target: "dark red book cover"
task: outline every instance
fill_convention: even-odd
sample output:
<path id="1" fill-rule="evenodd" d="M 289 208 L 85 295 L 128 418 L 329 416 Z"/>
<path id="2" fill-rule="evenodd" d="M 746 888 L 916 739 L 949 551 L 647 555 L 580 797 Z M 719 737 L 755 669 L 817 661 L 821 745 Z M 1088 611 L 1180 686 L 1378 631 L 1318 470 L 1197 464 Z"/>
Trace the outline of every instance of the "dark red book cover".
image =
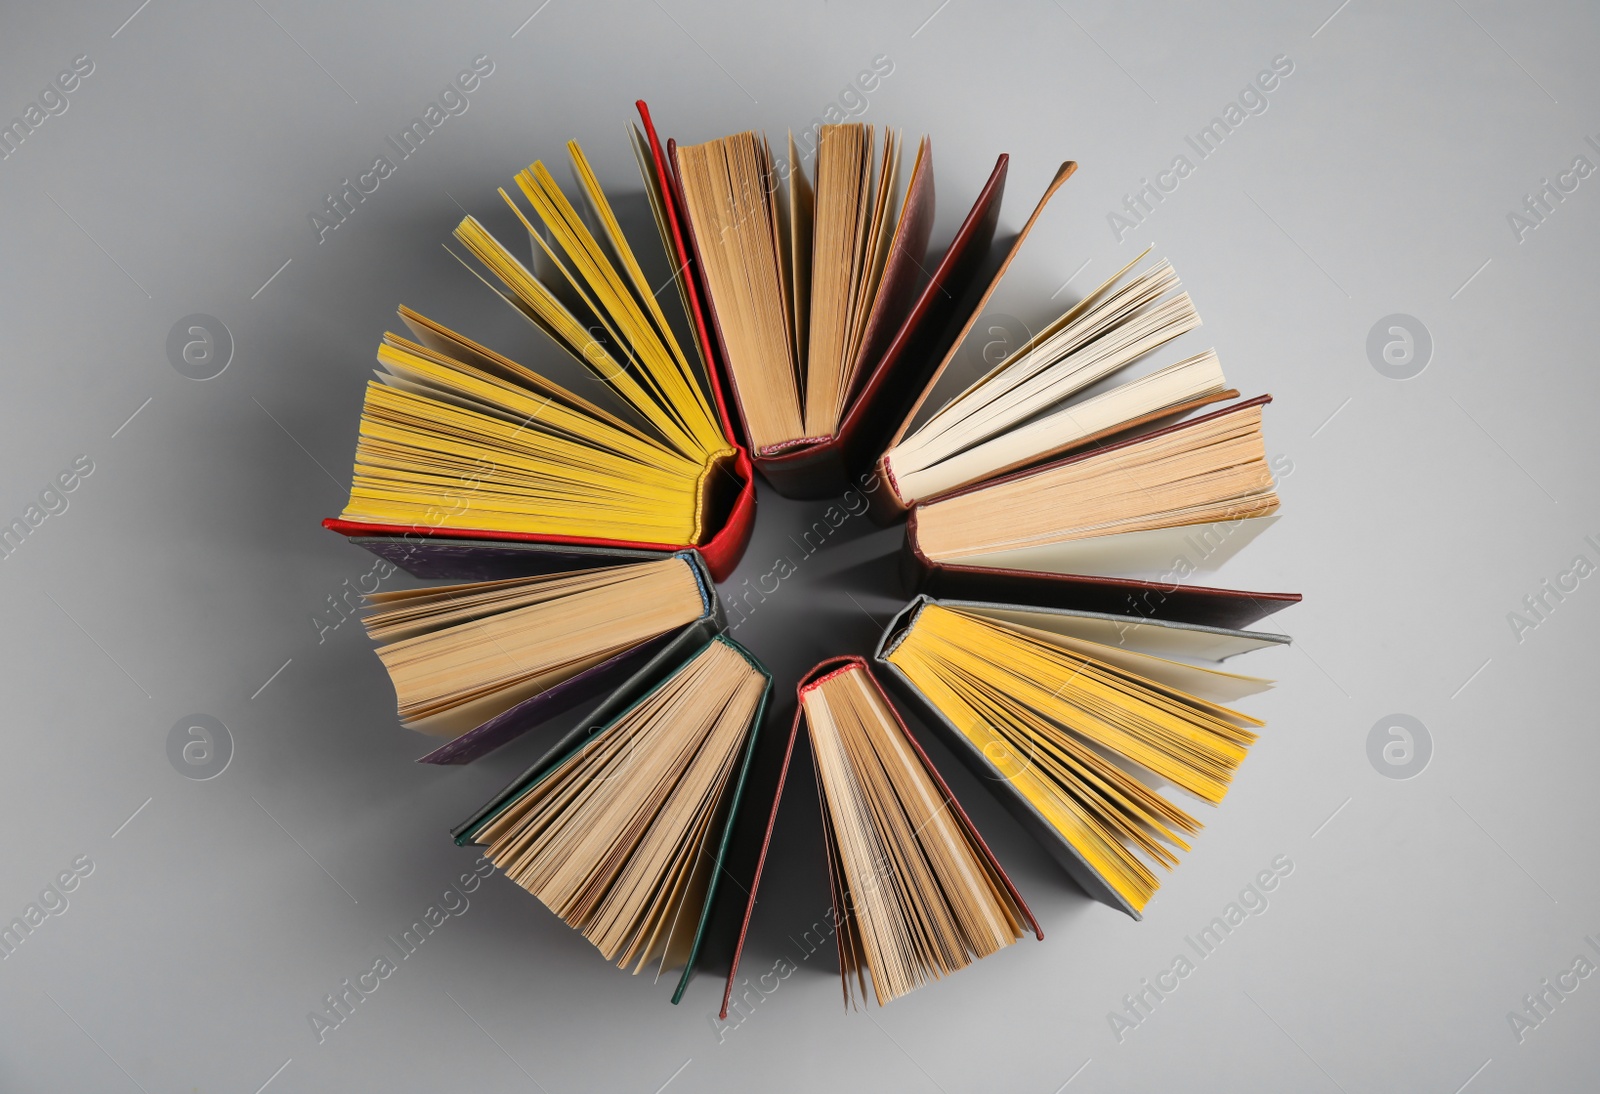
<path id="1" fill-rule="evenodd" d="M 756 503 L 752 462 L 739 442 L 703 314 L 704 294 L 684 240 L 681 198 L 644 102 L 638 104 L 663 199 L 664 213 L 675 252 L 667 256 L 685 280 L 685 293 L 708 378 L 711 396 L 725 435 L 737 450 L 732 460 L 724 463 L 723 481 L 716 483 L 705 498 L 703 521 L 710 533 L 698 543 L 664 544 L 545 534 L 358 523 L 330 517 L 322 525 L 381 555 L 417 576 L 483 579 L 527 571 L 527 552 L 512 553 L 498 547 L 507 543 L 547 547 L 558 559 L 574 547 L 601 551 L 670 553 L 688 548 L 698 549 L 715 581 L 727 580 L 741 557 L 752 535 Z M 404 550 L 394 551 L 392 540 L 404 540 Z M 391 545 L 389 550 L 376 551 L 379 542 Z"/>
<path id="2" fill-rule="evenodd" d="M 907 728 L 897 709 L 873 674 L 865 659 L 858 656 L 842 656 L 821 661 L 801 678 L 796 691 L 797 700 L 809 689 L 839 672 L 860 669 L 890 712 L 901 732 L 937 786 L 941 796 L 950 806 L 957 821 L 971 839 L 974 846 L 989 864 L 1039 939 L 1043 938 L 1042 930 L 1021 896 L 924 750 Z M 747 904 L 739 929 L 719 1017 L 725 1021 L 735 985 L 739 961 L 757 901 L 760 881 L 804 713 L 798 704 L 787 741 L 782 753 L 776 787 L 750 884 Z M 830 874 L 830 885 L 836 917 L 841 896 Z"/>
<path id="3" fill-rule="evenodd" d="M 1245 628 L 1274 611 L 1301 601 L 1301 594 L 1245 591 L 1144 580 L 958 564 L 929 559 L 919 548 L 917 526 L 919 504 L 908 514 L 902 559 L 902 577 L 908 594 L 922 593 L 941 598 L 984 600 L 1048 607 L 1062 607 L 1113 614 L 1196 623 L 1229 628 Z M 1199 417 L 987 481 L 942 496 L 950 498 L 1039 473 L 1157 436 L 1270 402 L 1271 395 L 1262 395 Z"/>
<path id="4" fill-rule="evenodd" d="M 881 354 L 869 359 L 837 432 L 833 436 L 797 438 L 752 452 L 754 466 L 783 496 L 795 498 L 821 498 L 848 488 L 851 473 L 868 469 L 906 409 L 907 394 L 920 389 L 954 320 L 963 316 L 973 282 L 982 268 L 995 233 L 1010 157 L 1001 154 L 989 178 L 930 279 L 917 292 L 917 279 L 933 220 L 935 200 L 930 143 L 924 161 L 909 182 L 904 213 L 906 223 L 885 270 L 880 292 L 892 331 Z M 706 325 L 703 339 L 725 366 L 727 357 L 714 305 L 701 279 L 697 283 Z M 698 245 L 692 223 L 681 217 L 687 249 L 684 259 L 698 268 Z M 676 141 L 667 141 L 667 171 L 676 186 Z M 722 381 L 733 394 L 729 402 L 737 407 L 738 398 L 724 367 Z M 687 206 L 678 187 L 676 204 L 681 211 Z"/>

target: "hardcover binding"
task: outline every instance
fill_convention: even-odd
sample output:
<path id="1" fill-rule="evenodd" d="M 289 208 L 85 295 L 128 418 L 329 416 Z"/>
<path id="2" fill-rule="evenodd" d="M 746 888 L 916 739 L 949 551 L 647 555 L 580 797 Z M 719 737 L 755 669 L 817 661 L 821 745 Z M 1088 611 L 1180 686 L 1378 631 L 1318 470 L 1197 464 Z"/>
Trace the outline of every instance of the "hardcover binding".
<path id="1" fill-rule="evenodd" d="M 777 785 L 749 890 L 748 900 L 738 934 L 719 1017 L 725 1021 L 736 981 L 737 968 L 757 901 L 759 883 L 772 837 L 788 771 L 804 714 L 798 700 L 808 690 L 832 675 L 858 667 L 883 700 L 900 730 L 937 786 L 945 802 L 953 807 L 954 815 L 1022 912 L 1038 938 L 1043 939 L 1042 929 L 1018 891 L 924 750 L 909 731 L 895 706 L 877 681 L 864 658 L 854 655 L 831 658 L 817 664 L 802 677 L 796 689 L 797 705 L 782 758 Z M 829 882 L 834 914 L 837 918 L 840 898 L 836 881 L 830 872 Z M 836 929 L 836 943 L 843 945 Z M 828 837 L 824 823 L 824 839 Z"/>
<path id="2" fill-rule="evenodd" d="M 726 581 L 746 549 L 753 531 L 755 507 L 754 475 L 744 449 L 738 447 L 729 472 L 732 498 L 716 531 L 702 544 L 666 544 L 561 535 L 363 523 L 334 518 L 323 519 L 323 526 L 419 577 L 476 580 L 549 572 L 565 563 L 556 560 L 545 570 L 532 556 L 543 548 L 557 560 L 573 555 L 604 554 L 616 558 L 658 557 L 686 549 L 698 551 L 715 581 Z"/>
<path id="3" fill-rule="evenodd" d="M 920 593 L 939 598 L 1001 601 L 1043 607 L 1069 608 L 1135 618 L 1198 623 L 1232 629 L 1244 628 L 1277 611 L 1303 600 L 1300 593 L 1262 592 L 1166 583 L 1155 581 L 947 564 L 930 561 L 917 550 L 908 526 L 907 548 L 902 553 L 902 578 L 908 595 Z"/>
<path id="4" fill-rule="evenodd" d="M 754 451 L 753 465 L 783 496 L 800 499 L 824 497 L 847 487 L 851 470 L 870 462 L 896 417 L 906 389 L 915 387 L 935 352 L 948 323 L 951 303 L 964 299 L 994 236 L 1009 159 L 1003 154 L 932 278 L 922 289 L 886 349 L 858 388 L 837 433 L 828 437 L 798 438 Z M 930 145 L 924 168 L 925 194 L 916 193 L 918 179 L 912 179 L 905 215 L 913 218 L 907 240 L 897 240 L 891 262 L 903 254 L 915 259 L 917 251 L 925 251 L 933 220 L 934 194 Z M 665 162 L 658 157 L 658 168 L 670 181 L 687 247 L 680 258 L 698 270 L 700 244 L 687 217 L 677 170 L 676 141 L 668 140 Z M 731 404 L 738 405 L 738 393 L 726 371 L 727 352 L 714 305 L 702 281 L 698 282 L 700 306 L 706 320 L 703 337 L 724 366 L 722 380 L 732 391 Z M 892 272 L 886 269 L 885 284 L 891 295 L 910 295 L 915 261 L 901 263 L 896 285 L 888 283 Z M 660 148 L 642 101 L 640 105 L 654 150 Z"/>
<path id="5" fill-rule="evenodd" d="M 1018 822 L 1058 863 L 1089 896 L 1124 912 L 1136 920 L 1143 917 L 1110 887 L 1010 781 L 998 771 L 979 748 L 943 715 L 887 657 L 898 644 L 922 607 L 932 600 L 926 596 L 918 596 L 890 621 L 874 653 L 874 659 L 887 673 L 890 681 L 930 727 L 976 776 L 986 781 L 997 798 Z"/>
<path id="6" fill-rule="evenodd" d="M 722 607 L 705 564 L 694 550 L 676 553 L 692 568 L 702 596 L 703 614 L 697 621 L 624 651 L 529 698 L 424 755 L 416 762 L 440 765 L 466 764 L 508 743 L 560 713 L 613 687 L 617 679 L 688 641 L 698 637 L 696 649 L 725 627 Z"/>
<path id="7" fill-rule="evenodd" d="M 1231 628 L 1244 627 L 1303 598 L 1297 593 L 1255 592 L 1143 580 L 969 565 L 931 560 L 920 549 L 917 531 L 918 504 L 909 513 L 899 569 L 906 592 L 971 599 L 987 599 L 1049 607 L 1068 608 L 1162 620 L 1193 622 Z M 950 498 L 1047 471 L 1063 465 L 1270 402 L 1271 395 L 1262 395 L 1193 419 L 951 492 L 942 498 Z"/>
<path id="8" fill-rule="evenodd" d="M 1023 793 L 993 765 L 990 758 L 936 708 L 898 667 L 888 660 L 924 606 L 933 602 L 952 608 L 1019 608 L 1038 610 L 1037 604 L 997 603 L 963 600 L 940 600 L 920 594 L 890 620 L 874 652 L 874 660 L 884 668 L 897 691 L 904 696 L 974 774 L 988 782 L 996 796 L 1023 828 L 1028 831 L 1088 895 L 1139 920 L 1142 916 L 1110 887 L 1079 853 L 1035 808 Z M 1282 645 L 1290 642 L 1287 636 L 1262 632 L 1248 632 L 1232 627 L 1146 619 L 1139 622 L 1148 626 L 1213 632 L 1263 645 Z M 1099 614 L 1075 609 L 1044 607 L 1043 611 L 1078 616 Z"/>
<path id="9" fill-rule="evenodd" d="M 450 832 L 458 847 L 470 844 L 479 831 L 522 794 L 541 781 L 595 737 L 604 732 L 645 699 L 713 641 L 720 642 L 735 650 L 763 676 L 766 682 L 750 730 L 728 804 L 728 813 L 718 840 L 704 904 L 689 955 L 671 1001 L 679 1004 L 691 978 L 710 924 L 728 849 L 737 823 L 743 793 L 770 698 L 772 683 L 770 672 L 740 644 L 725 635 L 691 636 L 686 631 L 625 682 L 551 749 L 472 816 Z"/>
<path id="10" fill-rule="evenodd" d="M 974 305 L 966 314 L 963 324 L 940 358 L 937 366 L 927 373 L 919 393 L 900 417 L 897 427 L 880 449 L 891 447 L 902 439 L 920 409 L 934 389 L 1000 285 L 1006 272 L 1052 197 L 1076 170 L 1077 162 L 1067 161 L 1061 165 L 1027 221 L 1012 242 L 1007 252 Z M 880 524 L 893 523 L 908 507 L 898 494 L 893 476 L 880 454 L 877 458 L 876 469 L 885 489 L 874 490 L 869 515 Z"/>
<path id="11" fill-rule="evenodd" d="M 791 498 L 820 498 L 849 487 L 851 475 L 868 469 L 908 407 L 911 392 L 919 389 L 955 319 L 962 315 L 995 234 L 1010 158 L 1003 153 L 944 255 L 886 349 L 851 399 L 835 436 L 798 440 L 757 452 L 754 464 L 779 492 Z"/>
<path id="12" fill-rule="evenodd" d="M 350 541 L 418 578 L 466 581 L 480 581 L 545 574 L 658 560 L 674 553 L 666 548 L 631 548 L 574 544 L 532 543 L 517 541 L 431 539 L 401 535 L 370 535 L 346 531 Z"/>
<path id="13" fill-rule="evenodd" d="M 472 580 L 525 573 L 526 555 L 508 553 L 500 546 L 507 543 L 551 547 L 558 556 L 567 548 L 586 548 L 623 553 L 646 552 L 665 554 L 689 548 L 697 549 L 716 582 L 728 579 L 748 545 L 753 529 L 756 502 L 753 466 L 738 434 L 704 316 L 704 291 L 684 241 L 681 191 L 669 169 L 644 101 L 637 102 L 661 190 L 668 231 L 676 253 L 667 256 L 684 280 L 685 297 L 690 302 L 691 320 L 705 365 L 710 394 L 725 436 L 737 450 L 730 466 L 722 464 L 729 478 L 723 488 L 712 492 L 718 500 L 706 506 L 705 527 L 715 530 L 700 543 L 664 544 L 573 536 L 359 523 L 329 517 L 322 524 L 418 576 Z M 394 558 L 393 539 L 407 543 L 406 549 Z"/>
<path id="14" fill-rule="evenodd" d="M 682 188 L 675 170 L 674 148 L 671 143 L 664 149 L 655 129 L 646 103 L 642 99 L 636 101 L 655 171 L 674 251 L 670 257 L 683 280 L 685 295 L 690 303 L 690 318 L 706 369 L 714 403 L 727 438 L 743 448 L 744 441 L 738 428 L 742 424 L 730 410 L 727 392 L 729 382 L 723 370 L 724 361 L 719 340 L 712 339 L 707 290 L 696 252 L 692 253 Z"/>

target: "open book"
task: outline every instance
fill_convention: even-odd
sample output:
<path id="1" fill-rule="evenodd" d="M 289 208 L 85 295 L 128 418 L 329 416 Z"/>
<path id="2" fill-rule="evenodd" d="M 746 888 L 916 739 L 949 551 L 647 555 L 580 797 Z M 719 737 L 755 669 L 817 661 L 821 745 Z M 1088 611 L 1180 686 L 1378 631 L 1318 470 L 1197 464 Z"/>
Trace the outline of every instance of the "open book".
<path id="1" fill-rule="evenodd" d="M 1207 555 L 1214 566 L 1264 529 L 1279 504 L 1264 448 L 1260 412 L 1271 397 L 1264 396 L 1176 425 L 987 482 L 915 507 L 907 523 L 906 550 L 916 564 L 1090 575 L 1151 572 L 1166 568 L 1183 549 L 1184 539 L 1203 526 L 1213 528 L 1219 547 Z"/>
<path id="2" fill-rule="evenodd" d="M 522 775 L 453 832 L 457 843 L 488 845 L 488 857 L 618 961 L 682 960 L 684 935 L 667 945 L 662 918 L 699 918 L 692 954 L 710 937 L 713 952 L 733 946 L 720 1012 L 726 1018 L 802 719 L 807 725 L 824 813 L 824 839 L 845 1002 L 870 989 L 879 1005 L 1013 943 L 1027 930 L 1043 934 L 1011 882 L 859 656 L 831 659 L 808 671 L 798 687 L 799 708 L 780 751 L 732 767 L 718 729 L 749 723 L 751 758 L 761 709 L 750 715 L 746 679 L 765 672 L 735 642 L 718 635 L 710 644 L 685 637 L 658 653 Z M 710 777 L 710 790 L 688 795 L 698 808 L 674 805 L 675 787 L 696 775 Z M 711 902 L 720 876 L 732 883 L 733 908 L 712 918 Z M 577 898 L 565 876 L 593 876 L 582 915 L 572 915 Z M 613 888 L 648 844 L 656 867 L 628 874 L 634 888 Z M 694 959 L 690 957 L 672 1002 L 680 1000 Z M 588 825 L 592 835 L 580 844 L 565 835 Z M 716 866 L 703 890 L 695 877 L 712 862 Z M 647 766 L 669 755 L 678 767 Z"/>
<path id="3" fill-rule="evenodd" d="M 540 257 L 532 270 L 470 215 L 454 235 L 490 276 L 480 278 L 606 387 L 630 414 L 615 414 L 524 366 L 406 308 L 400 313 L 411 337 L 388 333 L 379 349 L 380 370 L 367 387 L 350 501 L 339 519 L 323 522 L 421 576 L 479 576 L 485 570 L 509 574 L 538 563 L 528 544 L 561 552 L 570 547 L 666 552 L 698 546 L 718 577 L 730 572 L 749 537 L 754 501 L 748 457 L 734 444 L 718 381 L 703 359 L 692 360 L 679 343 L 652 285 L 585 157 L 575 141 L 568 145 L 580 198 L 575 206 L 541 162 L 516 175 L 516 185 L 532 217 L 505 190 L 499 192 L 535 242 Z M 661 185 L 636 138 L 642 172 L 654 195 Z M 653 201 L 663 242 L 671 237 L 664 206 Z"/>
<path id="4" fill-rule="evenodd" d="M 693 551 L 659 560 L 554 574 L 369 594 L 363 623 L 395 688 L 399 718 L 408 728 L 449 740 L 421 760 L 430 763 L 464 763 L 502 745 L 564 709 L 607 688 L 685 631 L 707 637 L 722 627 L 720 606 L 703 563 Z"/>
<path id="5" fill-rule="evenodd" d="M 814 498 L 844 487 L 848 471 L 870 460 L 933 357 L 946 324 L 982 264 L 997 219 L 1008 159 L 1003 156 L 937 269 L 928 277 L 923 262 L 935 213 L 931 142 L 925 137 L 911 156 L 897 133 L 855 123 L 821 127 L 814 183 L 808 180 L 790 137 L 786 158 L 752 131 L 693 146 L 669 145 L 675 178 L 685 201 L 689 247 L 707 291 L 712 331 L 740 410 L 755 463 L 781 494 Z"/>
<path id="6" fill-rule="evenodd" d="M 1075 304 L 1031 330 L 1016 313 L 1035 309 L 1010 288 L 1005 276 L 1019 260 L 1033 256 L 1024 244 L 1058 226 L 1045 222 L 1050 200 L 1075 172 L 1076 163 L 1063 164 L 1009 250 L 957 338 L 932 373 L 878 462 L 885 487 L 877 503 L 884 516 L 1066 451 L 1088 447 L 1112 435 L 1239 394 L 1229 389 L 1215 354 L 1208 350 L 1087 397 L 1074 399 L 1174 339 L 1200 326 L 1200 317 L 1172 267 L 1164 260 L 1131 274 L 1149 255 L 1143 252 Z"/>
<path id="7" fill-rule="evenodd" d="M 846 656 L 821 663 L 799 684 L 797 720 L 806 724 L 819 790 L 838 953 L 846 1005 L 852 1004 L 857 990 L 865 997 L 868 982 L 878 1006 L 1012 944 L 1030 929 L 1042 939 L 1042 931 L 975 828 L 860 658 Z"/>
<path id="8" fill-rule="evenodd" d="M 1124 380 L 1124 372 L 1201 324 L 1171 265 L 1141 254 L 1058 315 L 1036 319 L 1042 301 L 1030 298 L 1029 281 L 1062 269 L 1050 246 L 1067 228 L 1050 202 L 1076 170 L 1070 161 L 1062 165 L 878 462 L 878 487 L 870 496 L 873 515 L 883 522 L 909 511 L 903 568 L 910 588 L 946 596 L 1028 600 L 1145 617 L 1183 619 L 1239 626 L 1299 599 L 1295 594 L 1240 592 L 1190 583 L 1194 575 L 1212 571 L 1271 523 L 1278 503 L 1261 433 L 1262 396 L 1185 422 L 1190 412 L 1240 395 L 1228 385 L 1215 352 L 1206 349 Z"/>
<path id="9" fill-rule="evenodd" d="M 637 972 L 652 964 L 661 973 L 682 968 L 672 1001 L 679 1002 L 694 970 L 726 871 L 724 863 L 770 689 L 770 677 L 739 644 L 721 635 L 642 671 L 545 756 L 454 832 L 458 844 L 484 845 L 486 858 L 596 946 L 607 960 Z"/>
<path id="10" fill-rule="evenodd" d="M 1199 664 L 1290 641 L 1282 635 L 1125 618 L 1080 611 L 961 601 L 935 601 L 921 595 L 888 624 L 876 660 L 954 750 L 1089 894 L 1137 918 L 1160 884 L 1153 867 L 1170 869 L 1201 822 L 1158 792 L 1167 783 L 1212 804 L 1220 803 L 1261 721 L 1225 705 L 1271 686 L 1269 681 Z"/>
<path id="11" fill-rule="evenodd" d="M 1229 389 L 1215 352 L 1205 351 L 1086 399 L 1067 403 L 1073 395 L 1128 366 L 1159 345 L 1199 325 L 1199 317 L 1169 264 L 1161 261 L 1116 290 L 1126 268 L 934 413 L 929 421 L 886 451 L 881 464 L 892 495 L 906 505 L 937 497 L 1065 451 L 1082 448 L 1136 425 L 1237 394 Z"/>

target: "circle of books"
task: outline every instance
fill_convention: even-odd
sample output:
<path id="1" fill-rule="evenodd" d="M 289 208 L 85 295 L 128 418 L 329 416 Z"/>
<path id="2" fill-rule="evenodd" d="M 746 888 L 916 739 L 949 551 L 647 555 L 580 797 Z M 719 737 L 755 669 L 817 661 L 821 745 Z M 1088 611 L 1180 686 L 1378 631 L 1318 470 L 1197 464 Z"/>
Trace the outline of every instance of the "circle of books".
<path id="1" fill-rule="evenodd" d="M 709 933 L 726 931 L 734 946 L 722 1008 L 725 1017 L 776 811 L 802 724 L 814 759 L 844 995 L 885 1002 L 1042 930 L 900 714 L 887 683 L 1090 895 L 1137 918 L 1201 822 L 1161 791 L 1169 785 L 1217 804 L 1263 723 L 1229 705 L 1270 683 L 1216 668 L 1216 661 L 1289 639 L 1243 628 L 1300 597 L 1189 585 L 1185 559 L 1233 552 L 1271 521 L 1278 504 L 1261 434 L 1265 396 L 1194 414 L 1236 397 L 1210 350 L 1118 384 L 1107 379 L 1200 323 L 1170 264 L 1135 261 L 1038 330 L 1017 334 L 996 293 L 1075 164 L 1064 163 L 996 267 L 989 259 L 1009 162 L 1003 154 L 941 259 L 928 270 L 934 199 L 932 145 L 925 137 L 907 163 L 899 136 L 857 123 L 820 127 L 809 180 L 790 136 L 787 159 L 750 131 L 695 146 L 662 145 L 643 102 L 632 140 L 660 239 L 628 239 L 580 147 L 569 144 L 577 204 L 537 162 L 500 193 L 532 238 L 529 266 L 469 215 L 454 232 L 482 281 L 604 384 L 626 412 L 610 410 L 404 306 L 405 334 L 385 334 L 365 397 L 349 504 L 328 526 L 414 576 L 453 583 L 371 594 L 363 622 L 394 685 L 401 723 L 442 740 L 422 763 L 468 763 L 566 710 L 600 700 L 576 728 L 453 833 L 624 968 L 682 970 L 672 1001 L 680 1000 Z M 799 681 L 792 724 L 773 725 L 772 675 L 728 633 L 715 585 L 731 574 L 752 533 L 756 471 L 788 498 L 865 495 L 878 522 L 904 521 L 908 604 L 891 621 L 872 656 L 827 659 Z M 677 292 L 650 283 L 636 249 L 661 245 Z M 675 335 L 666 307 L 682 308 L 693 345 Z"/>

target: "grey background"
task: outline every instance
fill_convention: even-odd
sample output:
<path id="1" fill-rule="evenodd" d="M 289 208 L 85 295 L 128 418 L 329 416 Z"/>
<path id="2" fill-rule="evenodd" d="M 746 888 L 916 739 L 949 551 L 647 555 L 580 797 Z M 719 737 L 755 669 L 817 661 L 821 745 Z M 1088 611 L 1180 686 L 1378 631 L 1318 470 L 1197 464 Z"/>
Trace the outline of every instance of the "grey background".
<path id="1" fill-rule="evenodd" d="M 95 72 L 0 168 L 4 353 L 0 517 L 9 522 L 81 454 L 95 470 L 0 568 L 7 762 L 0 766 L 0 921 L 20 914 L 79 855 L 94 864 L 69 901 L 0 964 L 0 1088 L 19 1091 L 656 1090 L 1299 1090 L 1479 1092 L 1593 1089 L 1600 980 L 1586 979 L 1519 1043 L 1506 1017 L 1600 936 L 1592 634 L 1600 596 L 1586 579 L 1520 640 L 1507 615 L 1595 546 L 1593 311 L 1600 177 L 1586 181 L 1520 242 L 1506 215 L 1581 154 L 1598 164 L 1594 7 L 1457 2 L 1181 5 L 915 3 L 770 10 L 700 3 L 394 4 L 121 2 L 8 6 L 0 49 L 0 119 L 20 112 L 71 59 L 88 53 Z M 472 865 L 444 834 L 537 752 L 541 737 L 464 770 L 413 765 L 429 744 L 397 726 L 388 682 L 353 621 L 319 638 L 313 618 L 371 559 L 317 526 L 343 504 L 361 392 L 377 340 L 402 300 L 540 366 L 556 356 L 438 249 L 465 207 L 505 227 L 493 189 L 577 136 L 613 194 L 639 192 L 623 128 L 644 95 L 667 134 L 698 141 L 740 128 L 803 128 L 881 53 L 893 61 L 863 118 L 935 137 L 941 247 L 1001 150 L 1014 157 L 1003 225 L 1014 230 L 1061 158 L 1083 164 L 1065 194 L 1076 226 L 1030 277 L 1038 298 L 1099 281 L 1150 241 L 1178 267 L 1207 324 L 1185 346 L 1215 345 L 1235 386 L 1278 396 L 1267 415 L 1269 453 L 1288 459 L 1282 522 L 1224 567 L 1221 584 L 1304 591 L 1306 603 L 1273 618 L 1297 643 L 1238 665 L 1281 681 L 1250 707 L 1270 722 L 1231 792 L 1139 924 L 1085 900 L 954 763 L 944 768 L 1042 921 L 1046 932 L 880 1011 L 843 1013 L 832 958 L 795 947 L 828 906 L 807 768 L 786 806 L 745 972 L 797 965 L 740 1025 L 715 1027 L 716 977 L 702 975 L 675 1009 L 666 986 L 617 972 L 523 892 L 496 878 L 319 1044 L 306 1017 Z M 865 646 L 898 601 L 883 559 L 899 540 L 857 518 L 736 632 L 790 683 L 815 658 Z M 496 65 L 473 99 L 320 245 L 308 216 L 478 54 Z M 1280 54 L 1295 71 L 1140 227 L 1118 243 L 1106 216 Z M 1106 1019 L 1278 855 L 1295 865 L 1269 902 L 1120 1042 Z M 192 312 L 219 317 L 238 347 L 222 375 L 197 383 L 167 362 L 168 329 Z M 1416 316 L 1432 334 L 1433 360 L 1414 380 L 1386 379 L 1367 360 L 1368 330 L 1391 312 Z M 226 724 L 234 754 L 220 775 L 196 782 L 168 760 L 168 729 L 193 712 Z M 1395 712 L 1426 725 L 1434 752 L 1419 776 L 1396 781 L 1368 759 L 1368 731 Z M 735 582 L 764 572 L 827 503 L 787 504 L 764 491 L 757 537 Z"/>

